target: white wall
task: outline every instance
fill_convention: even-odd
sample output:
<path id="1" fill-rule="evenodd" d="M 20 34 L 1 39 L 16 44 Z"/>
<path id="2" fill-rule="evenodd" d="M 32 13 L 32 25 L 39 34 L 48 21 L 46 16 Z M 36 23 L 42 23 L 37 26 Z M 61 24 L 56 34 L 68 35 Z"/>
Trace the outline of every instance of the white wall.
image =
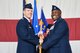
<path id="1" fill-rule="evenodd" d="M 57 5 L 62 11 L 63 13 L 62 12 L 62 17 L 69 18 L 73 18 L 80 17 L 80 5 L 79 7 L 80 3 L 80 0 L 39 0 L 37 1 L 38 15 L 39 19 L 40 17 L 41 12 L 40 14 L 41 6 L 43 6 L 43 9 L 46 17 L 49 18 L 51 17 L 50 12 L 51 14 L 51 9 L 53 4 Z M 0 0 L 0 19 L 20 19 L 22 17 L 22 13 L 24 12 L 22 12 L 23 4 L 23 0 Z M 33 4 L 34 2 L 33 1 L 35 0 L 28 0 L 27 4 L 28 3 L 32 2 L 31 3 Z M 35 5 L 33 5 L 33 6 L 34 6 Z"/>
<path id="2" fill-rule="evenodd" d="M 17 19 L 22 17 L 22 2 L 24 1 L 20 0 L 0 0 L 0 19 Z"/>

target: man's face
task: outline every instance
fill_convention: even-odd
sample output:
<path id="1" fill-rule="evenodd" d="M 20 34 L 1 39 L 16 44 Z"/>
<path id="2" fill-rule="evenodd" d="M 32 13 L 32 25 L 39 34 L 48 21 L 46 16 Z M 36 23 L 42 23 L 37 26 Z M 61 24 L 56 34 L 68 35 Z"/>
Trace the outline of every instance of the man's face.
<path id="1" fill-rule="evenodd" d="M 23 10 L 25 11 L 23 13 L 25 14 L 23 15 L 30 19 L 32 17 L 33 9 L 29 9 L 27 8 Z"/>
<path id="2" fill-rule="evenodd" d="M 52 13 L 51 18 L 52 16 L 53 21 L 54 20 L 58 19 L 61 15 L 61 11 L 57 10 L 53 10 Z"/>

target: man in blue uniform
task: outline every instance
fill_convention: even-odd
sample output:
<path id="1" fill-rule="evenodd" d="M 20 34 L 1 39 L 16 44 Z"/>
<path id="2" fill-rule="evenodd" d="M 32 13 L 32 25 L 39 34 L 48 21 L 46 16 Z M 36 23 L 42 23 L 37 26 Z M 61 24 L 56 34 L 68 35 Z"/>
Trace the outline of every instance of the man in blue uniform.
<path id="1" fill-rule="evenodd" d="M 19 20 L 17 25 L 16 30 L 18 38 L 18 44 L 17 49 L 17 53 L 36 53 L 36 44 L 37 46 L 39 41 L 38 38 L 35 34 L 32 26 L 30 22 L 31 16 L 32 18 L 33 9 L 31 3 L 28 4 L 27 3 L 23 9 L 24 18 L 23 16 L 23 18 Z"/>
<path id="2" fill-rule="evenodd" d="M 43 52 L 45 53 L 72 53 L 69 41 L 69 29 L 67 24 L 65 20 L 61 18 L 61 13 L 62 13 L 60 9 L 54 5 L 52 5 L 52 7 L 51 16 L 54 21 L 53 24 L 54 25 L 50 27 L 50 31 L 48 32 L 47 36 L 44 40 L 43 44 L 42 45 L 43 50 L 47 52 Z"/>

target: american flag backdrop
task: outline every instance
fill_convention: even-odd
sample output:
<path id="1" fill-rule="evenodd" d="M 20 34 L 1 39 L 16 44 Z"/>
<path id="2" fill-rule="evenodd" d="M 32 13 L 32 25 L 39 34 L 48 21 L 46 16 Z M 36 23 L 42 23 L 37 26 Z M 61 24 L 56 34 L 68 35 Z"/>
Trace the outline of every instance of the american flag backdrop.
<path id="1" fill-rule="evenodd" d="M 16 25 L 19 19 L 21 19 L 23 15 L 23 0 L 0 0 L 0 53 L 16 53 L 17 43 L 16 27 Z M 80 0 L 37 0 L 37 5 L 38 15 L 38 19 L 40 19 L 41 10 L 41 6 L 43 6 L 43 10 L 46 18 L 48 22 L 48 23 L 52 23 L 51 16 L 51 11 L 52 5 L 55 5 L 59 7 L 62 11 L 62 17 L 67 21 L 69 28 L 70 42 L 72 50 L 73 53 L 80 53 Z M 32 3 L 34 8 L 34 0 L 28 0 L 27 3 Z"/>

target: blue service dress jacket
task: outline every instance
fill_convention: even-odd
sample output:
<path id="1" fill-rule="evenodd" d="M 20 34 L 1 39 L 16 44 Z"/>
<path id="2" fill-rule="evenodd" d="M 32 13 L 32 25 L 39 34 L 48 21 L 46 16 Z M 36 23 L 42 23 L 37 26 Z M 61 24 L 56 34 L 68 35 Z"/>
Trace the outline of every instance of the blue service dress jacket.
<path id="1" fill-rule="evenodd" d="M 18 44 L 17 49 L 17 53 L 36 53 L 36 45 L 37 45 L 39 41 L 37 36 L 35 34 L 32 26 L 28 21 L 27 19 L 23 17 L 20 21 L 19 19 L 16 29 L 16 30 L 18 38 Z"/>
<path id="2" fill-rule="evenodd" d="M 71 48 L 69 42 L 69 29 L 67 24 L 65 20 L 61 18 L 58 18 L 55 24 L 54 23 L 54 28 L 51 30 L 50 31 L 46 38 L 45 37 L 44 42 L 42 46 L 42 47 L 45 52 L 43 53 L 72 53 Z"/>

